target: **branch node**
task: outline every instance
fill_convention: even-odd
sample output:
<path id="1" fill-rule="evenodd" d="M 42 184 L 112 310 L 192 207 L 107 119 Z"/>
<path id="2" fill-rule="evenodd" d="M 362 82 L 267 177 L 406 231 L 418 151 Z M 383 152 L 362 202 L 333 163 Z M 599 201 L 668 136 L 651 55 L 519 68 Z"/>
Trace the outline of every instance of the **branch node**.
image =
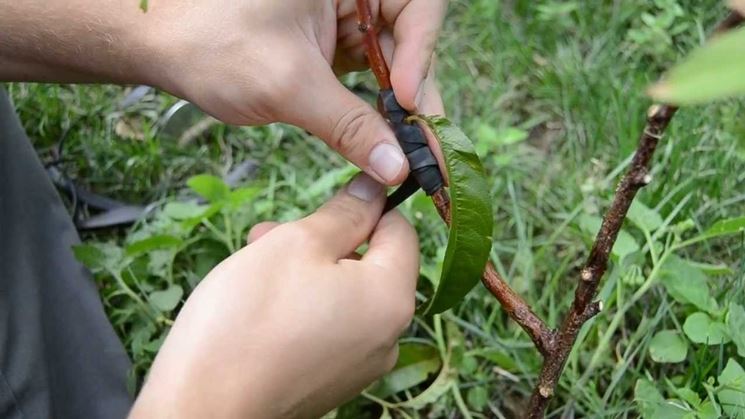
<path id="1" fill-rule="evenodd" d="M 554 389 L 548 386 L 542 386 L 539 388 L 539 392 L 541 396 L 547 399 L 552 397 L 554 393 Z"/>
<path id="2" fill-rule="evenodd" d="M 588 282 L 593 280 L 593 275 L 591 269 L 587 268 L 583 268 L 581 272 L 581 277 L 582 281 Z"/>

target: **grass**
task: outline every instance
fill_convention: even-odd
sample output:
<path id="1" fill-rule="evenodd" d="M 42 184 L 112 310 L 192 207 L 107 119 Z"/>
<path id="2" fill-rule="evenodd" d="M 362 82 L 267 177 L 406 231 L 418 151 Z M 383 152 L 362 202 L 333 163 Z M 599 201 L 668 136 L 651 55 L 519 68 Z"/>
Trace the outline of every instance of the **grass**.
<path id="1" fill-rule="evenodd" d="M 649 102 L 643 90 L 684 53 L 700 43 L 706 32 L 726 11 L 719 1 L 634 0 L 597 2 L 453 0 L 439 48 L 439 77 L 448 113 L 479 144 L 491 183 L 496 222 L 492 255 L 499 269 L 552 326 L 560 322 L 570 303 L 580 267 L 591 243 L 591 233 L 582 221 L 600 216 L 612 197 L 613 188 L 636 145 Z M 262 163 L 249 202 L 241 209 L 221 209 L 222 216 L 180 231 L 162 215 L 127 232 L 102 232 L 84 237 L 116 259 L 116 250 L 143 238 L 177 234 L 186 240 L 175 249 L 158 249 L 128 262 L 126 268 L 97 269 L 107 311 L 136 363 L 133 385 L 143 376 L 174 314 L 172 310 L 139 309 L 120 292 L 122 282 L 142 297 L 176 284 L 187 291 L 229 250 L 221 233 L 227 230 L 234 245 L 251 224 L 266 219 L 292 220 L 315 209 L 351 172 L 345 163 L 303 132 L 289 126 L 247 127 L 213 126 L 185 147 L 157 134 L 157 120 L 175 99 L 155 93 L 132 109 L 119 109 L 123 88 L 102 86 L 58 86 L 15 84 L 8 87 L 41 158 L 48 160 L 65 131 L 64 167 L 74 178 L 99 192 L 135 203 L 165 202 L 182 193 L 187 178 L 200 173 L 224 174 L 233 165 L 250 157 Z M 721 267 L 704 269 L 707 287 L 722 310 L 712 316 L 724 319 L 729 302 L 742 303 L 745 278 L 745 239 L 742 234 L 707 240 L 678 250 L 676 237 L 691 238 L 719 220 L 745 215 L 745 126 L 743 101 L 732 101 L 680 111 L 656 157 L 652 182 L 637 199 L 661 217 L 663 225 L 647 232 L 630 221 L 625 229 L 641 249 L 621 261 L 615 257 L 600 294 L 607 308 L 585 328 L 569 361 L 549 414 L 606 417 L 655 416 L 654 407 L 634 399 L 638 380 L 651 379 L 665 398 L 673 398 L 694 411 L 702 410 L 679 394 L 685 388 L 704 398 L 716 392 L 713 380 L 736 354 L 735 344 L 711 345 L 691 343 L 683 363 L 658 363 L 651 359 L 649 347 L 656 332 L 669 328 L 681 332 L 687 316 L 699 309 L 669 289 L 670 261 L 675 256 Z M 403 341 L 450 348 L 449 366 L 458 372 L 442 387 L 434 376 L 377 404 L 364 396 L 343 408 L 338 417 L 373 417 L 384 409 L 396 417 L 509 417 L 519 413 L 536 379 L 541 360 L 524 333 L 508 318 L 485 290 L 477 287 L 459 307 L 437 319 L 417 319 Z M 426 199 L 419 196 L 405 208 L 420 233 L 424 276 L 433 277 L 447 237 Z M 408 396 L 424 392 L 429 401 L 413 409 L 405 403 Z M 372 86 L 370 78 L 363 75 L 347 80 Z M 420 291 L 429 292 L 426 278 Z"/>

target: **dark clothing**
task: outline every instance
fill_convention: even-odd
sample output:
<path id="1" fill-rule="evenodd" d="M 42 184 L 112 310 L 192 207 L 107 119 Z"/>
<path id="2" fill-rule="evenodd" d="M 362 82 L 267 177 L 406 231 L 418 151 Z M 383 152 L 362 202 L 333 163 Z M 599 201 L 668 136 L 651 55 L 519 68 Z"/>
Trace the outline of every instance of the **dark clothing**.
<path id="1" fill-rule="evenodd" d="M 0 87 L 0 418 L 124 418 L 132 403 L 126 388 L 126 379 L 130 364 L 122 345 L 108 322 L 91 276 L 74 257 L 70 247 L 80 242 L 74 226 L 61 200 L 46 174 L 15 113 L 5 92 Z"/>

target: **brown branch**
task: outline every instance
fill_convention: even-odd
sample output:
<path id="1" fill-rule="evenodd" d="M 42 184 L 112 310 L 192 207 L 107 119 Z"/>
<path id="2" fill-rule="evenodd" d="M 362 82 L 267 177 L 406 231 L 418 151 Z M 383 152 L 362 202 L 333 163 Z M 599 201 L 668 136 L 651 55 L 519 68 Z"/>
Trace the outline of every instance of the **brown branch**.
<path id="1" fill-rule="evenodd" d="M 575 297 L 568 314 L 556 335 L 555 345 L 545 358 L 538 383 L 531 397 L 526 415 L 529 418 L 542 418 L 553 394 L 566 362 L 582 326 L 602 310 L 602 303 L 592 302 L 608 264 L 609 255 L 616 240 L 631 205 L 638 191 L 652 181 L 649 169 L 651 160 L 662 135 L 677 111 L 676 107 L 668 105 L 653 105 L 648 111 L 646 124 L 630 167 L 618 186 L 612 203 L 606 214 L 586 262 L 580 273 L 580 279 L 575 292 Z M 743 16 L 733 11 L 715 30 L 716 34 L 738 26 L 743 23 Z"/>
<path id="2" fill-rule="evenodd" d="M 389 70 L 378 39 L 378 30 L 373 21 L 369 0 L 357 0 L 356 4 L 357 8 L 358 22 L 359 31 L 364 35 L 365 52 L 371 69 L 376 78 L 381 89 L 391 89 L 390 75 Z"/>
<path id="3" fill-rule="evenodd" d="M 575 293 L 575 297 L 568 314 L 557 334 L 554 348 L 545 358 L 538 383 L 530 400 L 529 408 L 526 416 L 532 418 L 542 418 L 555 389 L 556 385 L 582 325 L 602 310 L 602 303 L 592 301 L 602 278 L 607 268 L 610 253 L 622 226 L 629 208 L 639 189 L 652 181 L 649 171 L 650 161 L 661 137 L 676 111 L 675 107 L 664 105 L 656 105 L 649 109 L 647 124 L 641 136 L 640 142 L 630 167 L 618 186 L 612 203 L 604 218 L 589 256 L 580 274 L 580 280 Z"/>

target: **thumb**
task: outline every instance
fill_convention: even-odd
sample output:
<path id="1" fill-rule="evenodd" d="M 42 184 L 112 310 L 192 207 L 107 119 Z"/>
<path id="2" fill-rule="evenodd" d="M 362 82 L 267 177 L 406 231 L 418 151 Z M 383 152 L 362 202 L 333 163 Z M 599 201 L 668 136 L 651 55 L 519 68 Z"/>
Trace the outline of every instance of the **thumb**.
<path id="1" fill-rule="evenodd" d="M 356 177 L 333 198 L 313 214 L 297 222 L 308 234 L 311 240 L 324 253 L 336 260 L 345 258 L 367 240 L 380 218 L 385 201 L 384 186 L 365 174 L 361 174 Z"/>
<path id="2" fill-rule="evenodd" d="M 328 145 L 379 182 L 389 185 L 400 184 L 406 177 L 409 170 L 407 161 L 391 129 L 379 113 L 371 106 L 353 94 L 340 83 L 325 60 L 320 63 L 309 64 L 308 77 L 303 82 L 289 107 L 284 109 L 286 122 L 302 127 L 323 139 Z"/>

